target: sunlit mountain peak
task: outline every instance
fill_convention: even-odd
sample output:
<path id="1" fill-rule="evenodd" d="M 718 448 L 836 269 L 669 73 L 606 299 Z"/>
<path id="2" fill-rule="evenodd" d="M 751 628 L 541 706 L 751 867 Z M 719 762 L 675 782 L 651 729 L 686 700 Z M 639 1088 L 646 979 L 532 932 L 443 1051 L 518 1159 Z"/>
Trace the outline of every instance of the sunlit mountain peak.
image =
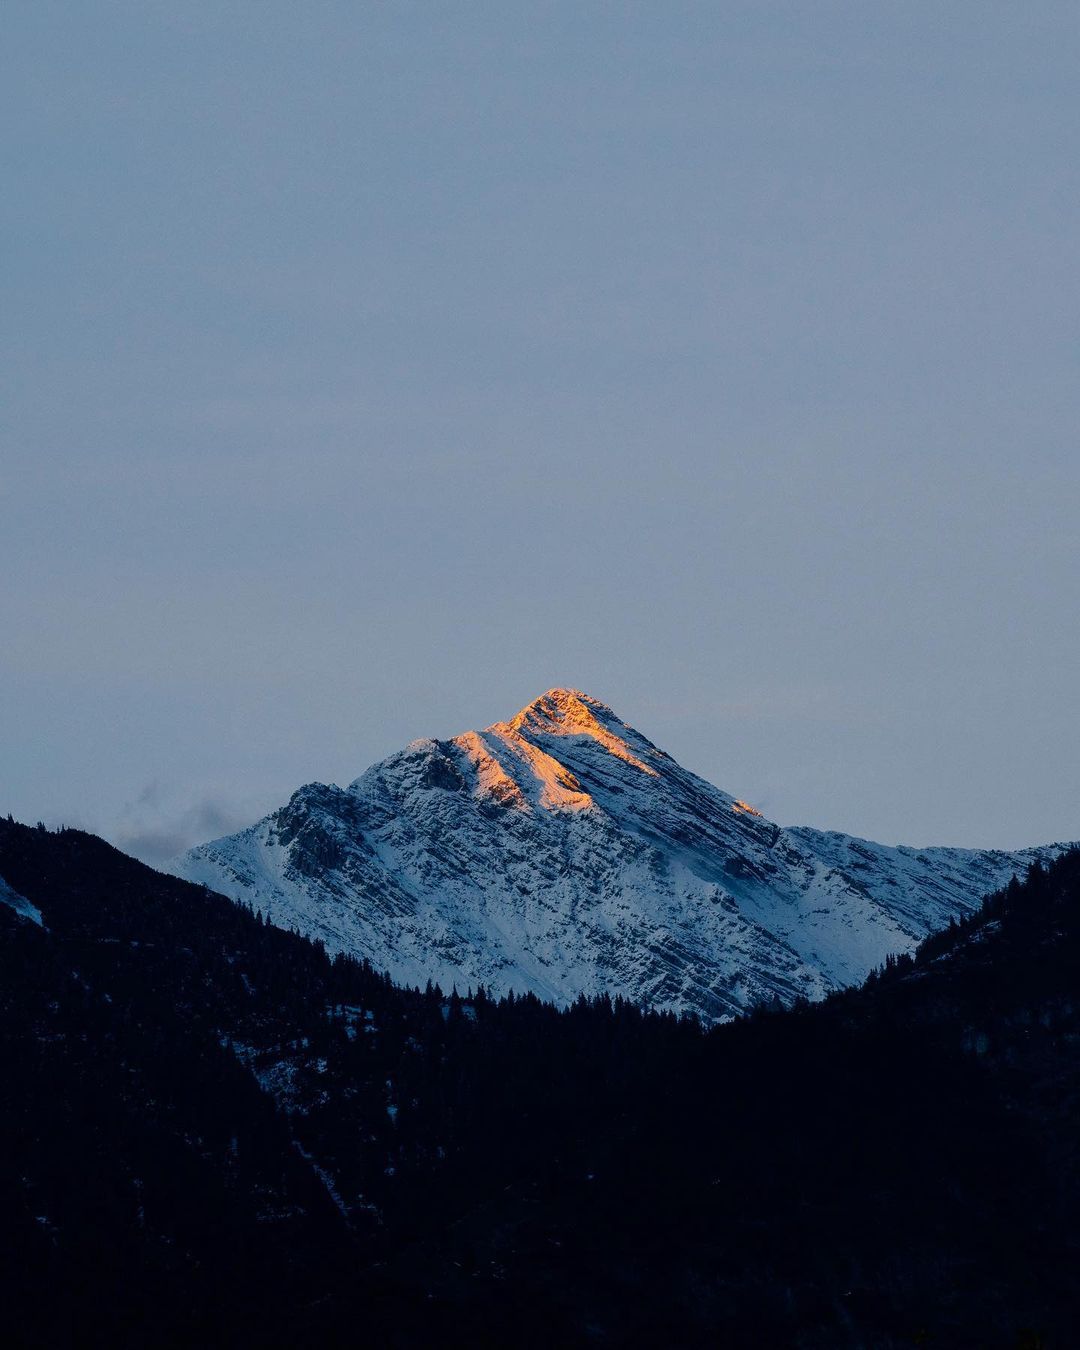
<path id="1" fill-rule="evenodd" d="M 609 706 L 579 690 L 556 687 L 547 691 L 520 710 L 509 722 L 494 724 L 486 730 L 501 736 L 525 739 L 555 737 L 590 737 L 611 754 L 649 775 L 656 776 L 658 771 L 633 752 L 630 741 L 611 728 L 617 727 L 651 750 L 649 743 L 620 721 Z"/>
<path id="2" fill-rule="evenodd" d="M 594 717 L 596 712 L 613 716 L 611 708 L 579 689 L 555 687 L 548 690 L 524 706 L 510 721 L 509 725 L 517 729 L 526 724 L 550 724 L 557 725 L 568 721 L 572 723 Z"/>
<path id="3" fill-rule="evenodd" d="M 300 788 L 282 808 L 237 835 L 203 844 L 174 862 L 173 871 L 239 898 L 343 952 L 367 959 L 405 983 L 522 992 L 563 1003 L 605 992 L 716 1022 L 760 1003 L 815 998 L 863 978 L 890 955 L 905 951 L 1034 860 L 1056 856 L 1065 846 L 1019 854 L 888 847 L 834 833 L 782 827 L 763 818 L 756 807 L 697 778 L 597 699 L 576 689 L 551 688 L 506 721 L 447 740 L 426 738 L 374 765 L 346 788 L 315 784 Z"/>

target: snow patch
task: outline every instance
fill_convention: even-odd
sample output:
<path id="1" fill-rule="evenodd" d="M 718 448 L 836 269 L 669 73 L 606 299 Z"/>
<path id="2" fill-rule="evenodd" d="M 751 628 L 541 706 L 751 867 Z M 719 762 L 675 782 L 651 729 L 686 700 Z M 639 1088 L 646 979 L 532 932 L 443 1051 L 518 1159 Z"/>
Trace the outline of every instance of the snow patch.
<path id="1" fill-rule="evenodd" d="M 13 890 L 4 880 L 0 877 L 0 902 L 25 919 L 40 927 L 44 927 L 43 917 L 41 912 L 36 906 Z"/>

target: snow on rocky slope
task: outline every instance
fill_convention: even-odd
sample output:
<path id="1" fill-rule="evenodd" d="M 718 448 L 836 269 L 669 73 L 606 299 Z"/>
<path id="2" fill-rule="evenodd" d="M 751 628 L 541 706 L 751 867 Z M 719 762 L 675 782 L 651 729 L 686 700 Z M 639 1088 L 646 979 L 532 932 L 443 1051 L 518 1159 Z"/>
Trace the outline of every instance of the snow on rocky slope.
<path id="1" fill-rule="evenodd" d="M 43 927 L 43 919 L 39 909 L 13 890 L 4 879 L 0 876 L 0 903 L 12 910 L 22 918 Z"/>
<path id="2" fill-rule="evenodd" d="M 299 789 L 285 806 L 243 832 L 190 849 L 169 870 L 261 908 L 276 923 L 324 940 L 328 949 L 363 956 L 401 982 L 533 993 L 560 1003 L 603 991 L 717 1021 L 762 1000 L 817 999 L 839 986 L 859 981 L 891 953 L 903 952 L 1036 860 L 1056 856 L 1065 845 L 1011 852 L 937 848 L 892 848 L 838 834 L 774 825 L 749 806 L 685 770 L 600 702 L 576 690 L 552 689 L 505 722 L 446 740 L 422 739 L 371 768 L 346 789 L 314 783 Z"/>

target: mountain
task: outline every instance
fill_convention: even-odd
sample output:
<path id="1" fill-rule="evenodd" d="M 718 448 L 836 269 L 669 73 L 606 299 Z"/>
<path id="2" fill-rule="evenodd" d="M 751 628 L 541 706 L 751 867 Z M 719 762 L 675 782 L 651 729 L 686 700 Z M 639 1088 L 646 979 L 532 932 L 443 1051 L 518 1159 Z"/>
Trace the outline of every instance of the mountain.
<path id="1" fill-rule="evenodd" d="M 1018 852 L 896 848 L 812 829 L 783 829 L 746 804 L 689 773 L 601 702 L 577 690 L 551 689 L 507 721 L 445 740 L 421 739 L 372 767 L 346 789 L 314 783 L 299 789 L 285 806 L 239 834 L 198 846 L 170 864 L 168 871 L 258 906 L 277 923 L 323 940 L 329 949 L 361 956 L 402 982 L 533 993 L 558 1003 L 607 991 L 653 1007 L 693 1012 L 712 1022 L 774 998 L 785 1004 L 858 982 L 891 954 L 902 953 L 1036 860 L 1058 856 L 1064 844 Z"/>
<path id="2" fill-rule="evenodd" d="M 0 820 L 0 877 L 23 906 L 0 905 L 0 1290 L 8 1346 L 34 1346 L 355 1346 L 358 1336 L 394 1350 L 417 1346 L 768 1346 L 783 1350 L 895 1350 L 921 1344 L 952 1350 L 1057 1350 L 1080 1343 L 1076 1209 L 1080 1203 L 1080 850 L 1037 869 L 857 988 L 791 1011 L 766 1011 L 712 1029 L 603 998 L 559 1010 L 530 996 L 499 1002 L 397 988 L 370 967 L 269 925 L 223 897 L 150 869 L 81 831 L 50 832 Z"/>

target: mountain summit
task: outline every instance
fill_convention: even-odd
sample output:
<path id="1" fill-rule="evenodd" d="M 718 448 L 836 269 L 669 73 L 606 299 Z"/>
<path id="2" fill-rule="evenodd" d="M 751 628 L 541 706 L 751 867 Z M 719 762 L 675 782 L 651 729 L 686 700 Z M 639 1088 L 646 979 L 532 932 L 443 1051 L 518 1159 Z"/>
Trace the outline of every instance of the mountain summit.
<path id="1" fill-rule="evenodd" d="M 667 758 L 632 728 L 620 722 L 610 708 L 580 691 L 556 688 L 548 691 L 521 710 L 508 724 L 498 723 L 487 729 L 490 733 L 521 738 L 584 736 L 591 737 L 610 753 L 648 774 L 656 776 L 659 771 L 635 755 L 629 736 L 643 755 Z"/>
<path id="2" fill-rule="evenodd" d="M 492 724 L 481 733 L 469 732 L 454 738 L 449 744 L 462 752 L 476 772 L 478 798 L 493 795 L 500 803 L 522 810 L 579 811 L 594 808 L 597 804 L 568 767 L 556 755 L 567 748 L 561 742 L 587 737 L 605 752 L 646 775 L 658 777 L 658 769 L 646 762 L 648 757 L 668 759 L 628 725 L 621 723 L 610 708 L 580 691 L 554 688 L 521 709 L 510 721 Z M 413 745 L 438 744 L 419 741 Z"/>
<path id="3" fill-rule="evenodd" d="M 815 999 L 862 978 L 889 955 L 904 952 L 1030 864 L 1062 853 L 1064 845 L 1021 851 L 892 848 L 838 834 L 781 826 L 684 769 L 601 702 L 578 690 L 552 688 L 508 720 L 446 740 L 421 739 L 369 769 L 346 789 L 314 783 L 299 789 L 285 806 L 241 833 L 196 847 L 177 859 L 169 870 L 260 907 L 274 922 L 322 939 L 329 949 L 365 957 L 403 982 L 533 993 L 560 1003 L 601 991 L 717 1021 L 764 1000 Z"/>

